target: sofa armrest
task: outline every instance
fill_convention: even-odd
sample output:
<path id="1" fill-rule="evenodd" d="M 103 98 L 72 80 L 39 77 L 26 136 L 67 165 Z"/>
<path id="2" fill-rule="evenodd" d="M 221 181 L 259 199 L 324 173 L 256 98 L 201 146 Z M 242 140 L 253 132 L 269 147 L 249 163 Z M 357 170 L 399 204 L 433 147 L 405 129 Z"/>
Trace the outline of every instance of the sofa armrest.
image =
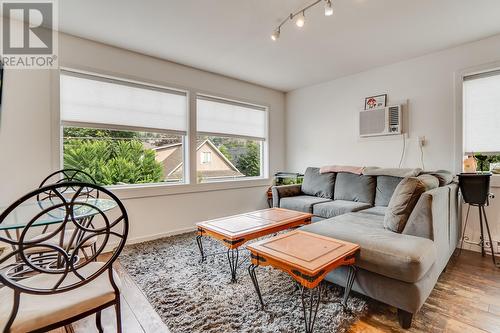
<path id="1" fill-rule="evenodd" d="M 279 203 L 281 198 L 288 197 L 297 196 L 302 194 L 301 187 L 300 183 L 295 185 L 294 185 L 273 186 L 272 189 L 273 207 L 279 207 Z"/>
<path id="2" fill-rule="evenodd" d="M 458 241 L 458 234 L 460 231 L 460 221 L 458 217 L 458 185 L 453 183 L 448 185 L 433 189 L 422 194 L 414 209 L 411 214 L 403 232 L 403 234 L 411 235 L 426 238 L 433 240 L 439 255 L 438 262 L 439 266 L 444 267 L 457 245 Z"/>

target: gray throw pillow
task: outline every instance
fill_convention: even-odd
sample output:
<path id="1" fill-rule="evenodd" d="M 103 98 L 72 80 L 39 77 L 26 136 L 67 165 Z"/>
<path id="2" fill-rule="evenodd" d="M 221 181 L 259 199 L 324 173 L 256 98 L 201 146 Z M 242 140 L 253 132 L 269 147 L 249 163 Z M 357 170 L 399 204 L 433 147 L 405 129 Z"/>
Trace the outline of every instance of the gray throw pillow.
<path id="1" fill-rule="evenodd" d="M 399 183 L 394 192 L 388 206 L 384 219 L 384 226 L 385 228 L 398 233 L 402 232 L 407 222 L 409 217 L 420 197 L 426 190 L 427 186 L 423 181 L 415 177 L 406 177 Z"/>
<path id="2" fill-rule="evenodd" d="M 335 200 L 341 200 L 359 202 L 367 203 L 373 205 L 375 197 L 376 178 L 372 176 L 359 175 L 350 173 L 341 172 L 338 173 L 336 178 L 334 196 Z"/>
<path id="3" fill-rule="evenodd" d="M 375 206 L 382 206 L 387 207 L 397 186 L 403 178 L 399 177 L 388 176 L 382 175 L 384 176 L 377 176 L 376 190 L 375 199 Z"/>
<path id="4" fill-rule="evenodd" d="M 320 174 L 319 169 L 320 168 L 308 167 L 305 172 L 303 181 L 302 186 L 302 192 L 307 195 L 320 197 L 325 198 L 332 199 L 334 194 L 334 187 L 336 175 L 335 173 L 328 173 Z"/>

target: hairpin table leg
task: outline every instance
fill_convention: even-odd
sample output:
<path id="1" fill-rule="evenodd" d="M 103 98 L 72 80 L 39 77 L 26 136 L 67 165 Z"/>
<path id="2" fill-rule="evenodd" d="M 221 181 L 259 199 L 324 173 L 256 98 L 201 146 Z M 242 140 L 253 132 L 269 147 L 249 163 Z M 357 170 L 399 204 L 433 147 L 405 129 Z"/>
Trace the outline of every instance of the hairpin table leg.
<path id="1" fill-rule="evenodd" d="M 260 302 L 262 307 L 263 310 L 264 308 L 264 304 L 261 293 L 260 289 L 256 275 L 255 270 L 258 266 L 253 264 L 250 264 L 248 268 L 248 271 L 253 284 L 258 296 Z"/>
<path id="2" fill-rule="evenodd" d="M 202 235 L 197 235 L 196 237 L 196 241 L 200 252 L 201 258 L 201 262 L 204 262 L 205 260 L 205 256 L 202 241 Z"/>
<path id="3" fill-rule="evenodd" d="M 237 247 L 236 249 L 228 249 L 227 251 L 227 255 L 231 272 L 231 280 L 232 284 L 237 282 L 236 273 L 238 266 L 239 255 L 239 251 Z"/>
<path id="4" fill-rule="evenodd" d="M 319 283 L 315 288 L 309 289 L 303 286 L 301 288 L 301 296 L 303 311 L 305 326 L 305 333 L 312 333 L 317 315 L 319 304 L 321 300 L 321 296 L 323 291 L 323 283 Z"/>
<path id="5" fill-rule="evenodd" d="M 345 308 L 346 307 L 348 298 L 349 295 L 356 276 L 357 269 L 355 266 L 351 265 L 349 268 L 347 276 L 346 285 L 344 293 L 342 304 Z"/>

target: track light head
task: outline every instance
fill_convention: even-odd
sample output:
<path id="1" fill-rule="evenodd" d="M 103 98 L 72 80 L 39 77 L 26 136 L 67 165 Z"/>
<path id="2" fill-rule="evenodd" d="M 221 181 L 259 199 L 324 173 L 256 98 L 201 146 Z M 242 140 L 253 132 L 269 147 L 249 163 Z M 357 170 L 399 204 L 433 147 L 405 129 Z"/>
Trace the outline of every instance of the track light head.
<path id="1" fill-rule="evenodd" d="M 305 22 L 305 11 L 304 11 L 297 15 L 297 18 L 295 22 L 296 26 L 300 28 L 304 26 Z"/>
<path id="2" fill-rule="evenodd" d="M 280 37 L 280 30 L 278 29 L 276 30 L 272 33 L 271 38 L 274 42 L 275 41 Z"/>
<path id="3" fill-rule="evenodd" d="M 332 16 L 333 14 L 333 9 L 331 0 L 326 0 L 324 11 L 325 16 Z"/>

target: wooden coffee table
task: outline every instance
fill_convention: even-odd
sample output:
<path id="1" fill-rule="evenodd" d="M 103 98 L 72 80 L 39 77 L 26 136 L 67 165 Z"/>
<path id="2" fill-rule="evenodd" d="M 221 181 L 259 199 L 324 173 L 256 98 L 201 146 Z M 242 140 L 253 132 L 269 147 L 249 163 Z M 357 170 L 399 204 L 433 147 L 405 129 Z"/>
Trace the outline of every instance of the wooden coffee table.
<path id="1" fill-rule="evenodd" d="M 218 240 L 228 248 L 227 255 L 231 272 L 231 281 L 236 283 L 236 270 L 238 266 L 239 252 L 238 248 L 248 241 L 253 239 L 310 223 L 313 214 L 305 213 L 279 208 L 271 208 L 213 220 L 197 223 L 197 235 L 196 239 L 201 255 L 201 261 L 204 262 L 207 256 L 203 251 L 202 236 L 209 236 Z"/>
<path id="2" fill-rule="evenodd" d="M 270 265 L 287 273 L 301 285 L 301 296 L 305 321 L 306 333 L 312 333 L 322 293 L 322 281 L 329 272 L 341 266 L 349 266 L 348 275 L 342 305 L 345 306 L 356 275 L 355 260 L 356 254 L 360 249 L 359 245 L 331 238 L 300 230 L 296 230 L 284 234 L 247 245 L 247 249 L 251 252 L 251 265 L 247 268 L 263 308 L 264 304 L 255 271 L 256 267 Z"/>

